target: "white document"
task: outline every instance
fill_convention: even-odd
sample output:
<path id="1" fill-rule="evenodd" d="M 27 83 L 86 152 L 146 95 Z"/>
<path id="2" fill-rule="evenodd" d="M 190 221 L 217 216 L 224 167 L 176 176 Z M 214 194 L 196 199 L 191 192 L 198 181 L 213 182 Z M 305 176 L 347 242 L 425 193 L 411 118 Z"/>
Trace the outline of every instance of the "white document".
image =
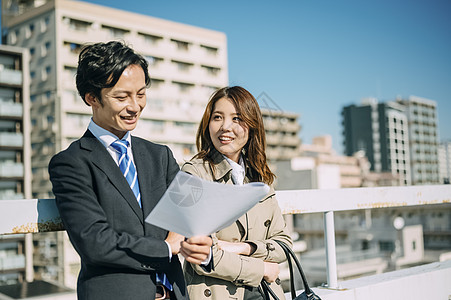
<path id="1" fill-rule="evenodd" d="M 208 235 L 213 233 L 230 225 L 267 195 L 270 187 L 263 183 L 251 183 L 243 185 L 235 185 L 223 184 L 204 180 L 180 171 L 176 176 L 165 193 L 156 206 L 144 221 L 164 229 L 178 233 L 186 237 L 191 237 L 197 235 Z"/>

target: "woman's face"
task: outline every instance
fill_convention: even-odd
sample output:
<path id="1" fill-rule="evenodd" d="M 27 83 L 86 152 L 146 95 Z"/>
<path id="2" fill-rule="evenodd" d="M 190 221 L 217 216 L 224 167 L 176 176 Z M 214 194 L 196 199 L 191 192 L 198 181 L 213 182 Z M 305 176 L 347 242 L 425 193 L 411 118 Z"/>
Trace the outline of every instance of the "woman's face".
<path id="1" fill-rule="evenodd" d="M 221 153 L 230 159 L 238 163 L 241 151 L 248 141 L 249 131 L 247 126 L 243 123 L 232 102 L 226 98 L 221 98 L 215 103 L 209 124 L 210 137 L 215 148 Z"/>

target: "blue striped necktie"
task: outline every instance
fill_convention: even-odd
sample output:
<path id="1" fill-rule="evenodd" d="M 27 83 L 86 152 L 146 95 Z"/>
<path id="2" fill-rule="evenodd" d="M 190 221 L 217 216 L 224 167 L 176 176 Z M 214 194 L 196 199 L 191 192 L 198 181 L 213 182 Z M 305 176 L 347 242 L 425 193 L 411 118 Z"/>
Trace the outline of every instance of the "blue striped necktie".
<path id="1" fill-rule="evenodd" d="M 120 154 L 118 165 L 120 169 L 124 175 L 132 190 L 141 208 L 142 207 L 141 202 L 138 180 L 137 179 L 137 174 L 135 166 L 133 162 L 128 155 L 127 150 L 130 143 L 126 140 L 117 140 L 110 145 Z M 165 273 L 157 273 L 157 281 L 163 284 L 167 288 L 172 291 L 173 288 L 168 279 Z"/>
<path id="2" fill-rule="evenodd" d="M 128 140 L 117 140 L 110 145 L 120 154 L 118 163 L 119 167 L 130 186 L 141 208 L 141 200 L 139 186 L 136 169 L 134 164 L 127 152 L 129 144 Z"/>

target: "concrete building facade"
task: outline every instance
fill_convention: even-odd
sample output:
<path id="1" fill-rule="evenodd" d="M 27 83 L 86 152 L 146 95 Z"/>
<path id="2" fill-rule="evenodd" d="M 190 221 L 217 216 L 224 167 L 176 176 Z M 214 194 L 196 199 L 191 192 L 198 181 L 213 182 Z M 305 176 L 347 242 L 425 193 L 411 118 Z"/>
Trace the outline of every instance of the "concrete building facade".
<path id="1" fill-rule="evenodd" d="M 261 108 L 265 129 L 267 145 L 266 153 L 268 161 L 272 163 L 279 160 L 283 160 L 292 158 L 298 155 L 300 143 L 299 133 L 301 128 L 298 122 L 298 114 L 288 112 L 273 110 L 265 108 Z"/>
<path id="2" fill-rule="evenodd" d="M 362 104 L 358 106 L 352 105 L 344 107 L 342 111 L 345 154 L 350 156 L 359 151 L 363 151 L 368 158 L 371 165 L 370 170 L 378 173 L 389 172 L 398 177 L 400 185 L 407 185 L 411 184 L 410 158 L 409 145 L 408 123 L 404 106 L 394 102 L 380 103 L 374 98 L 363 99 Z"/>
<path id="3" fill-rule="evenodd" d="M 450 184 L 451 176 L 451 141 L 444 141 L 439 144 L 438 150 L 439 172 L 439 177 L 440 183 L 445 184 Z"/>
<path id="4" fill-rule="evenodd" d="M 29 106 L 29 54 L 27 49 L 4 45 L 0 45 L 0 201 L 22 199 L 31 197 L 30 125 Z M 33 277 L 32 254 L 30 247 L 32 244 L 31 235 L 13 235 L 3 237 L 0 241 L 0 285 L 25 281 Z"/>
<path id="5" fill-rule="evenodd" d="M 437 106 L 436 102 L 432 100 L 414 96 L 411 96 L 406 99 L 399 98 L 395 101 L 404 106 L 408 120 L 410 158 L 410 165 L 412 176 L 412 184 L 416 185 L 423 184 L 436 184 L 440 183 L 439 177 L 438 156 L 438 131 Z"/>
<path id="6" fill-rule="evenodd" d="M 261 110 L 265 129 L 267 146 L 266 153 L 271 168 L 276 166 L 273 164 L 277 161 L 289 159 L 296 157 L 299 153 L 299 148 L 301 141 L 299 134 L 301 130 L 301 127 L 298 121 L 299 115 L 300 114 L 284 111 L 267 93 L 263 92 L 256 97 L 256 98 Z"/>
<path id="7" fill-rule="evenodd" d="M 91 110 L 76 93 L 74 75 L 76 70 L 78 54 L 84 44 L 101 41 L 122 40 L 146 57 L 149 63 L 152 85 L 147 94 L 147 107 L 143 112 L 140 122 L 134 134 L 159 143 L 167 144 L 173 151 L 176 159 L 180 162 L 191 157 L 196 151 L 194 143 L 197 126 L 209 97 L 215 89 L 227 85 L 228 81 L 226 37 L 224 33 L 78 1 L 54 0 L 2 1 L 3 43 L 29 48 L 30 54 L 32 144 L 33 160 L 33 195 L 40 198 L 49 197 L 51 188 L 47 172 L 47 165 L 52 155 L 64 148 L 83 134 L 90 119 Z"/>

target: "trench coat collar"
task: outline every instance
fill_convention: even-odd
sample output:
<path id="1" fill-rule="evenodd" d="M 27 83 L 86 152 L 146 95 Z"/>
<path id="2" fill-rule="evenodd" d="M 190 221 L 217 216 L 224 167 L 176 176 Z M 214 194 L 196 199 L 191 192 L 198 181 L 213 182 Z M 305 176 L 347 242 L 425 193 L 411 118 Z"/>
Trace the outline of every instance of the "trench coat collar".
<path id="1" fill-rule="evenodd" d="M 211 158 L 215 169 L 212 173 L 213 175 L 214 181 L 223 183 L 228 184 L 233 184 L 231 174 L 232 168 L 230 165 L 221 153 L 215 149 L 211 152 Z M 245 167 L 245 172 L 244 185 L 250 182 L 249 178 L 252 171 L 246 159 L 244 159 Z M 268 194 L 264 198 L 259 201 L 260 203 L 275 195 L 275 192 L 272 185 L 270 185 L 270 190 Z M 247 227 L 246 222 L 246 217 L 247 213 L 240 217 L 237 221 L 245 228 Z"/>
<path id="2" fill-rule="evenodd" d="M 220 152 L 215 149 L 213 149 L 210 155 L 215 169 L 212 173 L 213 175 L 214 181 L 221 182 L 229 184 L 233 184 L 231 173 L 232 172 L 232 168 L 225 158 Z M 243 158 L 245 166 L 245 173 L 244 184 L 250 183 L 249 176 L 251 171 L 247 161 Z"/>

